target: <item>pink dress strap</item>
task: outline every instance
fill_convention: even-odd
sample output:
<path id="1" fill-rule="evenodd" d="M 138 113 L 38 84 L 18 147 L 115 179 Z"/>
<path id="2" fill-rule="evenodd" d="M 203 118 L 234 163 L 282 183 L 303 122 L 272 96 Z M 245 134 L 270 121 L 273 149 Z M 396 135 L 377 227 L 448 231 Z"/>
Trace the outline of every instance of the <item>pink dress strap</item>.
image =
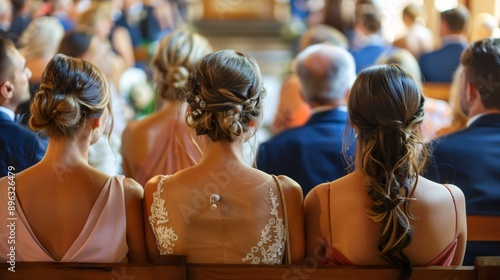
<path id="1" fill-rule="evenodd" d="M 458 242 L 457 238 L 458 222 L 458 217 L 456 205 L 456 202 L 453 194 L 449 187 L 444 184 L 443 185 L 449 192 L 452 198 L 454 206 L 455 214 L 455 239 L 446 247 L 442 253 L 437 256 L 437 257 L 427 264 L 429 266 L 450 266 L 456 251 L 457 246 Z"/>

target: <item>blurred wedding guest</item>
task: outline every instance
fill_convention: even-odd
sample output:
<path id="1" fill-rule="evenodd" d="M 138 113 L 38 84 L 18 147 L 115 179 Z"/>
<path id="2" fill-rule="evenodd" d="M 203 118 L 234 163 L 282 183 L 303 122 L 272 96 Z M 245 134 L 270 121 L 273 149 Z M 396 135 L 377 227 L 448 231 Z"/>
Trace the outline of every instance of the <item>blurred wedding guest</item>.
<path id="1" fill-rule="evenodd" d="M 451 83 L 453 75 L 460 63 L 460 55 L 467 45 L 467 36 L 466 38 L 467 26 L 470 15 L 468 9 L 465 7 L 460 5 L 456 8 L 441 12 L 440 17 L 440 32 L 442 47 L 435 51 L 423 54 L 419 57 L 419 64 L 421 69 L 424 82 L 438 82 Z"/>
<path id="2" fill-rule="evenodd" d="M 454 74 L 452 82 L 450 89 L 450 95 L 448 100 L 451 110 L 451 122 L 449 125 L 442 128 L 436 132 L 435 138 L 443 136 L 457 131 L 462 129 L 466 127 L 467 125 L 468 118 L 461 106 L 460 89 L 462 85 L 461 79 L 464 77 L 462 75 L 463 67 L 461 64 Z"/>
<path id="3" fill-rule="evenodd" d="M 276 115 L 270 128 L 273 134 L 277 134 L 287 129 L 304 125 L 308 120 L 311 114 L 311 109 L 309 105 L 304 99 L 301 93 L 299 77 L 292 71 L 292 73 L 284 79 L 280 92 L 280 96 Z M 317 25 L 307 30 L 300 38 L 298 47 L 300 51 L 302 51 L 309 46 L 314 44 L 325 43 L 346 48 L 347 48 L 348 42 L 347 38 L 339 31 L 332 27 L 325 25 Z"/>
<path id="4" fill-rule="evenodd" d="M 456 184 L 461 187 L 467 200 L 467 215 L 476 215 L 500 216 L 500 175 L 498 169 L 500 158 L 500 89 L 496 81 L 500 80 L 500 39 L 486 38 L 471 45 L 462 53 L 461 64 L 463 66 L 460 91 L 460 103 L 464 112 L 468 115 L 467 127 L 461 130 L 437 139 L 434 143 L 433 163 L 427 175 L 431 179 L 439 182 Z M 497 255 L 500 251 L 500 242 L 468 242 L 464 264 L 473 265 L 476 256 L 490 256 Z"/>
<path id="5" fill-rule="evenodd" d="M 465 197 L 457 186 L 438 184 L 419 175 L 427 158 L 427 150 L 419 135 L 419 128 L 424 116 L 424 99 L 420 87 L 410 74 L 395 65 L 376 65 L 368 68 L 359 73 L 350 93 L 348 104 L 348 111 L 357 146 L 353 172 L 337 180 L 317 186 L 305 198 L 306 240 L 306 256 L 315 257 L 321 263 L 344 266 L 359 265 L 381 266 L 392 265 L 401 271 L 398 279 L 410 279 L 413 266 L 440 265 L 438 266 L 462 265 L 466 239 Z"/>
<path id="6" fill-rule="evenodd" d="M 31 75 L 30 69 L 26 67 L 26 60 L 16 49 L 12 42 L 4 38 L 0 38 L 0 147 L 0 177 L 7 176 L 9 170 L 9 166 L 13 166 L 12 172 L 17 173 L 33 165 L 42 159 L 45 152 L 45 143 L 38 139 L 37 135 L 23 126 L 17 123 L 15 112 L 16 108 L 23 102 L 29 100 L 30 96 L 29 89 L 29 79 Z"/>
<path id="7" fill-rule="evenodd" d="M 268 141 L 260 145 L 257 157 L 257 168 L 269 174 L 282 174 L 290 177 L 297 181 L 302 188 L 304 196 L 316 185 L 339 178 L 347 174 L 347 164 L 342 153 L 343 137 L 347 119 L 346 97 L 356 77 L 354 59 L 345 49 L 335 46 L 324 44 L 317 44 L 307 48 L 298 55 L 296 64 L 295 71 L 300 80 L 303 97 L 312 108 L 312 115 L 305 125 L 285 131 L 275 136 Z M 353 155 L 353 150 L 348 151 Z"/>
<path id="8" fill-rule="evenodd" d="M 142 208 L 143 189 L 134 180 L 119 176 L 109 176 L 88 165 L 88 147 L 96 142 L 109 119 L 109 105 L 110 95 L 107 83 L 103 74 L 97 67 L 85 61 L 58 54 L 48 64 L 42 78 L 40 87 L 31 106 L 32 115 L 29 123 L 33 130 L 48 134 L 50 139 L 46 154 L 40 162 L 28 169 L 17 174 L 15 178 L 17 202 L 15 216 L 18 222 L 16 226 L 16 261 L 25 262 L 33 261 L 44 262 L 148 262 L 144 239 Z M 2 204 L 7 205 L 7 189 L 8 181 L 6 177 L 0 179 L 0 187 Z M 8 252 L 7 242 L 2 242 L 0 246 L 0 260 L 4 261 Z M 7 211 L 0 211 L 0 218 L 7 219 Z M 4 227 L 0 230 L 0 235 L 6 235 L 8 228 Z"/>
<path id="9" fill-rule="evenodd" d="M 355 35 L 352 41 L 350 42 L 349 51 L 354 58 L 356 65 L 356 73 L 360 72 L 363 69 L 368 66 L 375 64 L 376 60 L 382 53 L 391 49 L 392 47 L 387 43 L 382 35 L 382 21 L 380 8 L 376 5 L 372 4 L 361 4 L 356 7 Z"/>
<path id="10" fill-rule="evenodd" d="M 3 38 L 9 39 L 8 36 L 8 31 L 9 31 L 12 19 L 12 4 L 10 0 L 0 0 L 0 37 Z"/>
<path id="11" fill-rule="evenodd" d="M 18 41 L 18 48 L 20 52 L 26 59 L 27 67 L 31 70 L 32 74 L 29 80 L 31 98 L 19 106 L 16 112 L 23 115 L 21 122 L 25 125 L 27 125 L 29 118 L 29 110 L 30 102 L 32 99 L 39 86 L 43 71 L 44 71 L 48 63 L 57 52 L 59 48 L 59 45 L 64 35 L 64 30 L 57 18 L 44 16 L 45 17 L 38 17 L 31 22 L 22 34 Z"/>
<path id="12" fill-rule="evenodd" d="M 487 13 L 480 13 L 473 16 L 471 23 L 470 33 L 469 40 L 471 42 L 475 42 L 482 39 L 486 38 L 495 37 L 500 37 L 500 33 L 499 24 L 498 20 L 492 15 Z"/>
<path id="13" fill-rule="evenodd" d="M 452 113 L 450 105 L 445 101 L 427 97 L 424 107 L 424 119 L 420 127 L 422 139 L 426 142 L 435 138 L 438 131 L 445 127 L 449 126 L 451 123 Z M 397 64 L 411 75 L 420 86 L 421 84 L 421 71 L 418 62 L 410 52 L 404 49 L 396 49 L 382 54 L 378 61 L 379 64 Z"/>
<path id="14" fill-rule="evenodd" d="M 16 45 L 19 38 L 24 31 L 30 23 L 32 19 L 36 18 L 39 14 L 43 12 L 41 8 L 43 4 L 43 0 L 11 0 L 13 8 L 12 16 L 12 20 L 8 34 L 8 39 L 12 40 Z"/>
<path id="15" fill-rule="evenodd" d="M 206 141 L 206 149 L 199 163 L 169 176 L 156 176 L 148 182 L 145 188 L 145 211 L 150 224 L 146 229 L 147 248 L 151 259 L 159 255 L 186 255 L 188 263 L 200 263 L 261 264 L 272 265 L 294 263 L 302 263 L 304 250 L 302 195 L 300 186 L 287 176 L 272 176 L 249 166 L 243 161 L 243 145 L 255 132 L 262 117 L 263 100 L 265 93 L 259 68 L 255 60 L 247 54 L 231 50 L 223 50 L 208 55 L 200 62 L 187 81 L 187 101 L 190 107 L 185 121 Z"/>
<path id="16" fill-rule="evenodd" d="M 48 0 L 51 6 L 51 10 L 50 15 L 58 19 L 63 27 L 65 32 L 68 32 L 74 29 L 76 22 L 75 23 L 76 12 L 76 8 L 74 4 L 74 0 Z"/>
<path id="17" fill-rule="evenodd" d="M 422 15 L 423 7 L 418 6 L 414 4 L 410 4 L 405 7 L 402 14 L 403 22 L 407 29 L 405 36 L 395 41 L 393 45 L 397 47 L 405 49 L 409 51 L 414 57 L 418 58 L 422 53 L 426 53 L 431 52 L 434 46 L 433 41 L 433 34 L 424 24 Z"/>
<path id="18" fill-rule="evenodd" d="M 178 30 L 162 39 L 152 60 L 154 71 L 154 77 L 157 87 L 157 93 L 163 101 L 160 110 L 143 119 L 130 122 L 123 133 L 121 151 L 123 158 L 123 166 L 124 174 L 133 178 L 143 185 L 154 176 L 160 174 L 172 174 L 183 169 L 194 165 L 200 160 L 202 153 L 199 141 L 194 131 L 186 125 L 185 118 L 187 107 L 184 90 L 185 82 L 197 63 L 212 50 L 207 39 L 199 34 L 186 30 Z"/>

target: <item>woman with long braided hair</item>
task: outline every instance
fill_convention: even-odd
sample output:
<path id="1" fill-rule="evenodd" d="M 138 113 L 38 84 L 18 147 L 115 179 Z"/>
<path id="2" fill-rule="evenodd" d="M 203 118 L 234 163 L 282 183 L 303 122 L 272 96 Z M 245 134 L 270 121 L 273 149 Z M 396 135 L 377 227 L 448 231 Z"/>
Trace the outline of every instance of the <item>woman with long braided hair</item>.
<path id="1" fill-rule="evenodd" d="M 348 111 L 356 145 L 356 153 L 353 172 L 335 181 L 319 185 L 307 195 L 305 202 L 306 236 L 306 255 L 330 265 L 392 265 L 400 270 L 399 279 L 409 279 L 413 265 L 461 265 L 465 249 L 466 233 L 465 199 L 461 190 L 454 185 L 441 185 L 419 176 L 428 156 L 428 150 L 421 140 L 419 127 L 424 117 L 423 107 L 425 100 L 420 87 L 408 73 L 394 65 L 378 65 L 361 71 L 353 86 L 348 101 Z"/>

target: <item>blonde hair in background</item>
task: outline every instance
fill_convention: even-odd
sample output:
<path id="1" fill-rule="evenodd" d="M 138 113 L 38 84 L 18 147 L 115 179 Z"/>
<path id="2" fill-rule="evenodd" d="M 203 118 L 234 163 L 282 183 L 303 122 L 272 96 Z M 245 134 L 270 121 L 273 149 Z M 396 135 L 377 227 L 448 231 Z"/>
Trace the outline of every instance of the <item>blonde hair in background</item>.
<path id="1" fill-rule="evenodd" d="M 37 18 L 32 21 L 21 35 L 18 44 L 20 53 L 28 60 L 36 57 L 53 56 L 57 52 L 60 43 L 64 35 L 64 29 L 58 19 L 53 17 L 44 16 Z"/>
<path id="2" fill-rule="evenodd" d="M 102 23 L 102 20 L 107 20 L 111 22 L 112 18 L 112 5 L 111 1 L 91 1 L 88 7 L 78 16 L 76 24 L 75 30 L 95 34 L 99 33 L 100 24 Z"/>
<path id="3" fill-rule="evenodd" d="M 196 64 L 206 55 L 213 51 L 207 39 L 199 34 L 185 29 L 172 32 L 161 40 L 153 57 L 151 62 L 154 70 L 154 77 L 157 87 L 157 91 L 162 99 L 176 101 L 184 101 L 185 97 L 183 91 L 185 83 L 189 75 L 194 69 Z"/>
<path id="4" fill-rule="evenodd" d="M 384 53 L 377 59 L 377 64 L 395 64 L 401 66 L 405 70 L 420 84 L 422 83 L 422 80 L 420 68 L 418 62 L 415 58 L 410 52 L 404 49 L 400 48 L 399 49 L 391 50 Z"/>

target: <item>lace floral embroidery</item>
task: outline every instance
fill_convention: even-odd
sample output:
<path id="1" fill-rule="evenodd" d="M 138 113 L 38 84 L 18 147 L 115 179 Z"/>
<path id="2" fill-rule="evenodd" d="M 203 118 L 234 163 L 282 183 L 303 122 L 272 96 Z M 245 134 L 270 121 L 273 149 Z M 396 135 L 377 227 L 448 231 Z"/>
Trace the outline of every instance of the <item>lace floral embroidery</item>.
<path id="1" fill-rule="evenodd" d="M 173 247 L 175 247 L 175 243 L 178 239 L 178 235 L 174 232 L 173 228 L 166 225 L 169 221 L 168 213 L 165 206 L 165 200 L 161 198 L 161 194 L 163 191 L 163 185 L 168 176 L 163 176 L 158 184 L 157 189 L 153 194 L 153 202 L 150 209 L 151 210 L 151 214 L 148 218 L 149 221 L 156 239 L 157 245 L 161 255 L 168 255 L 173 254 Z"/>
<path id="2" fill-rule="evenodd" d="M 272 265 L 281 264 L 283 259 L 282 255 L 284 250 L 286 233 L 287 235 L 283 222 L 283 218 L 280 218 L 278 214 L 278 196 L 274 194 L 273 190 L 269 186 L 269 194 L 272 207 L 270 212 L 271 216 L 269 221 L 261 232 L 261 238 L 257 245 L 251 248 L 251 253 L 248 253 L 246 257 L 241 260 L 245 262 L 251 261 L 251 264 L 261 264 Z"/>

